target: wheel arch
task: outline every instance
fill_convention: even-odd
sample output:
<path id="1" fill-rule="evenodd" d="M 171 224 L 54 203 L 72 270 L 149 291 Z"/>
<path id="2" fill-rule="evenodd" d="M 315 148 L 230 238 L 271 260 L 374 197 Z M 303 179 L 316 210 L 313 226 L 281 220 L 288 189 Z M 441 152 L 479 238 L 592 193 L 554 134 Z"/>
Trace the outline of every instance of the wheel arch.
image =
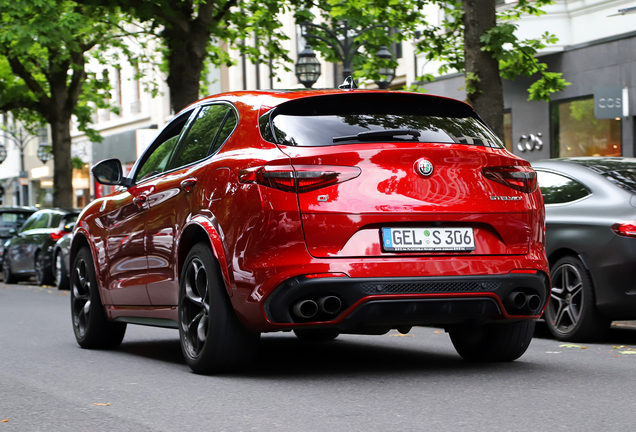
<path id="1" fill-rule="evenodd" d="M 592 289 L 594 293 L 595 303 L 597 303 L 597 293 L 596 286 L 597 286 L 594 275 L 591 271 L 584 257 L 580 254 L 573 250 L 569 248 L 561 248 L 552 252 L 548 259 L 551 272 L 553 267 L 558 260 L 564 257 L 568 256 L 576 258 L 581 262 L 585 270 L 588 274 L 592 285 Z"/>
<path id="2" fill-rule="evenodd" d="M 71 270 L 74 264 L 75 258 L 78 252 L 84 247 L 88 247 L 92 257 L 95 270 L 97 283 L 103 304 L 109 304 L 104 300 L 109 300 L 110 297 L 105 297 L 108 294 L 102 289 L 104 284 L 101 273 L 97 267 L 96 254 L 93 243 L 89 241 L 89 237 L 87 232 L 80 228 L 80 229 L 74 232 L 69 251 L 69 267 L 68 271 L 70 280 L 72 271 Z"/>
<path id="3" fill-rule="evenodd" d="M 233 295 L 232 286 L 233 279 L 231 269 L 231 262 L 226 259 L 229 255 L 226 251 L 226 247 L 222 239 L 222 231 L 216 220 L 211 220 L 201 216 L 197 216 L 191 220 L 189 224 L 184 229 L 179 239 L 177 256 L 178 274 L 180 276 L 184 266 L 187 255 L 190 250 L 194 245 L 203 241 L 210 247 L 216 259 L 221 272 L 227 293 L 230 297 Z"/>

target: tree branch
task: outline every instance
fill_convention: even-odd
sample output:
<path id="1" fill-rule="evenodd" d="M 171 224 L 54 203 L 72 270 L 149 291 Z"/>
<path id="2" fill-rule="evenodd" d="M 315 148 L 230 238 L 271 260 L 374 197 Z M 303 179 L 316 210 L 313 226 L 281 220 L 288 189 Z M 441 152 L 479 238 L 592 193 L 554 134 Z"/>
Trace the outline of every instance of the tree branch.
<path id="1" fill-rule="evenodd" d="M 45 113 L 42 110 L 50 111 L 53 107 L 52 100 L 47 95 L 42 87 L 17 57 L 10 56 L 6 55 L 13 73 L 22 78 L 29 89 L 31 90 L 41 106 L 36 105 L 37 109 L 35 111 L 39 112 L 46 117 Z"/>

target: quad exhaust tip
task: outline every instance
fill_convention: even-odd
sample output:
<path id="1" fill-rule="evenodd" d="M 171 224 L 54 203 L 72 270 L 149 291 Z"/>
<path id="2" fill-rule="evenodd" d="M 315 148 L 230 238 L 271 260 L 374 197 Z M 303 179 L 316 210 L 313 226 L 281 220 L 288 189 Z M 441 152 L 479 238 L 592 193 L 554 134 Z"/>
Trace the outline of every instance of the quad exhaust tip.
<path id="1" fill-rule="evenodd" d="M 307 319 L 313 318 L 317 314 L 319 309 L 318 305 L 315 301 L 311 300 L 303 300 L 296 303 L 293 307 L 293 311 L 296 316 L 300 318 Z"/>
<path id="2" fill-rule="evenodd" d="M 293 313 L 296 317 L 304 319 L 310 319 L 314 317 L 319 313 L 329 315 L 335 315 L 342 309 L 342 302 L 338 296 L 325 296 L 320 298 L 316 301 L 307 299 L 299 301 L 292 308 Z"/>
<path id="3" fill-rule="evenodd" d="M 514 291 L 509 294 L 504 303 L 505 303 L 506 308 L 515 312 L 528 312 L 532 313 L 537 311 L 541 305 L 541 299 L 539 295 L 535 294 L 527 294 L 521 291 Z"/>
<path id="4" fill-rule="evenodd" d="M 342 305 L 341 301 L 338 297 L 334 296 L 326 296 L 318 299 L 318 306 L 320 311 L 327 314 L 332 315 L 336 314 L 340 309 Z"/>

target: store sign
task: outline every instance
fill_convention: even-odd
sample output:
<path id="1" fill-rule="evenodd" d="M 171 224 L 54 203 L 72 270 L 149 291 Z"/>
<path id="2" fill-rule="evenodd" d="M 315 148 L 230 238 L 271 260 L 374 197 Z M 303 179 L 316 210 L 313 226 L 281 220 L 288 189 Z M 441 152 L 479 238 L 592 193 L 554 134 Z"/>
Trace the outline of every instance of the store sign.
<path id="1" fill-rule="evenodd" d="M 623 116 L 624 101 L 623 100 L 623 89 L 620 87 L 606 87 L 604 88 L 596 88 L 594 91 L 594 110 L 595 118 L 600 119 L 608 119 L 619 118 Z"/>

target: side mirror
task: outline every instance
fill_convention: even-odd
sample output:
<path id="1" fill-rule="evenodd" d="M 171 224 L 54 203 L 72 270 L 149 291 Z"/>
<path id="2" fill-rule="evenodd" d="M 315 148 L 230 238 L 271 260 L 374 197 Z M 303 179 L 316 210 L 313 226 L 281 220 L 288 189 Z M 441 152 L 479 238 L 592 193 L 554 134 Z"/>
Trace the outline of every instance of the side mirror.
<path id="1" fill-rule="evenodd" d="M 66 224 L 63 229 L 64 232 L 72 232 L 73 229 L 75 225 L 75 222 L 71 222 L 71 223 Z"/>
<path id="2" fill-rule="evenodd" d="M 113 158 L 111 159 L 107 159 L 99 162 L 92 167 L 91 171 L 96 181 L 101 184 L 108 185 L 122 185 L 126 186 L 130 185 L 130 180 L 124 177 L 123 176 L 123 171 L 121 163 L 118 159 Z"/>

